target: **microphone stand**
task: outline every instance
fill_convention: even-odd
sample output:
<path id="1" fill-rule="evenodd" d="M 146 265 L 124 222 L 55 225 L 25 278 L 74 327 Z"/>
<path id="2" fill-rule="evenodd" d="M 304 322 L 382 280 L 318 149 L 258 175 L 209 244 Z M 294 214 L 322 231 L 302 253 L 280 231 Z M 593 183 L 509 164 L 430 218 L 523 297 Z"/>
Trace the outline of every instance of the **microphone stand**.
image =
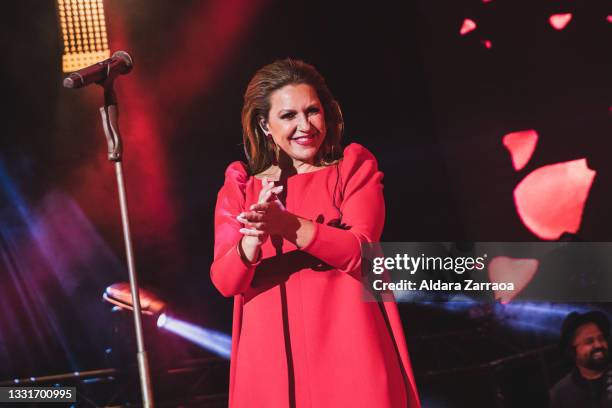
<path id="1" fill-rule="evenodd" d="M 99 83 L 104 89 L 104 106 L 99 108 L 104 131 L 108 145 L 108 160 L 115 163 L 123 230 L 128 266 L 129 277 L 133 308 L 133 314 L 137 344 L 137 357 L 143 404 L 144 408 L 154 408 L 154 403 L 148 361 L 144 345 L 141 317 L 141 306 L 133 252 L 128 213 L 126 193 L 122 167 L 122 144 L 118 126 L 118 113 L 117 98 L 113 86 L 115 77 L 110 75 L 104 81 Z"/>

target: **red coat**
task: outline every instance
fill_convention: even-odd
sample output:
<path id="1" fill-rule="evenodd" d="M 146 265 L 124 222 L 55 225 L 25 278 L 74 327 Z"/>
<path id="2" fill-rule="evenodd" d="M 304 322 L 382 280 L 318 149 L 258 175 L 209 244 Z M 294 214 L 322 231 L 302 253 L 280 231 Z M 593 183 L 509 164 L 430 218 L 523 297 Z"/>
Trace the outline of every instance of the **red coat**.
<path id="1" fill-rule="evenodd" d="M 236 247 L 242 236 L 236 216 L 258 200 L 262 181 L 249 175 L 243 162 L 234 162 L 227 168 L 225 182 L 218 195 L 215 217 L 215 246 L 211 277 L 214 284 L 223 296 L 234 296 L 234 306 L 229 399 L 231 408 L 331 407 L 376 408 L 420 407 L 418 396 L 397 307 L 393 302 L 379 303 L 362 301 L 360 242 L 378 242 L 383 228 L 385 211 L 381 180 L 383 176 L 373 155 L 361 145 L 351 144 L 344 151 L 344 157 L 338 166 L 329 166 L 318 171 L 290 176 L 285 187 L 287 211 L 314 221 L 316 226 L 313 240 L 299 251 L 291 242 L 269 239 L 262 247 L 262 262 L 255 267 L 244 264 Z M 330 220 L 340 218 L 335 203 L 342 214 L 342 223 L 351 227 L 347 230 L 327 225 Z"/>

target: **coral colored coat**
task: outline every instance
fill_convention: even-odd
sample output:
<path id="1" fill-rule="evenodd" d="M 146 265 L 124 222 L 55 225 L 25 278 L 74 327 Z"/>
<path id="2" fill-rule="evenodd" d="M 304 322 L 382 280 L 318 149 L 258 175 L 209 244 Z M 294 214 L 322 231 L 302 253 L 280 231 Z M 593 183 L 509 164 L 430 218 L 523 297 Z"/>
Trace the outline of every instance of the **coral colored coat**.
<path id="1" fill-rule="evenodd" d="M 378 242 L 383 228 L 385 211 L 381 180 L 383 176 L 373 155 L 361 145 L 351 144 L 344 151 L 344 157 L 338 165 L 329 166 L 315 172 L 293 175 L 287 179 L 284 191 L 286 208 L 291 213 L 314 221 L 316 226 L 314 239 L 299 251 L 293 244 L 278 237 L 268 240 L 262 247 L 262 260 L 257 266 L 248 266 L 242 260 L 236 247 L 242 236 L 236 216 L 257 201 L 261 187 L 261 181 L 249 175 L 243 162 L 234 162 L 227 167 L 225 183 L 219 192 L 215 214 L 215 246 L 211 277 L 214 284 L 223 296 L 234 296 L 234 305 L 229 400 L 230 408 L 330 407 L 377 408 L 420 407 L 417 391 L 396 304 L 391 302 L 379 303 L 362 301 L 360 242 Z M 342 223 L 349 226 L 348 230 L 326 225 L 341 216 Z"/>

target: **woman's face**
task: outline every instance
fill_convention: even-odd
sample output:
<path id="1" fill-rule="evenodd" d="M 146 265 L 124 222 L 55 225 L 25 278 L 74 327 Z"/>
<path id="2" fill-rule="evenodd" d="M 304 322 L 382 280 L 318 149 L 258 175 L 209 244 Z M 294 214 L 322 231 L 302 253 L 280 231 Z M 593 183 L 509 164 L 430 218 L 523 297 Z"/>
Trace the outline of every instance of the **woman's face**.
<path id="1" fill-rule="evenodd" d="M 294 164 L 303 163 L 314 164 L 315 157 L 326 136 L 326 127 L 323 107 L 315 89 L 307 84 L 297 84 L 293 85 L 287 85 L 273 92 L 270 96 L 270 109 L 267 122 L 261 124 L 266 129 L 280 149 L 293 159 Z"/>

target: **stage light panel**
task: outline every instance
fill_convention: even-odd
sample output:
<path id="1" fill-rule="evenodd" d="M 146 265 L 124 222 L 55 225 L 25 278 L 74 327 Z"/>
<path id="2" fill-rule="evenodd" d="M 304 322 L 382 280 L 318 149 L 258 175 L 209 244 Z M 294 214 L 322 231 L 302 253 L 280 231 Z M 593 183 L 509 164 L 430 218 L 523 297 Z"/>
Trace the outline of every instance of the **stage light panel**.
<path id="1" fill-rule="evenodd" d="M 57 0 L 57 9 L 64 49 L 62 59 L 62 66 L 63 72 L 72 72 L 110 57 L 110 53 L 106 29 L 103 0 Z"/>

